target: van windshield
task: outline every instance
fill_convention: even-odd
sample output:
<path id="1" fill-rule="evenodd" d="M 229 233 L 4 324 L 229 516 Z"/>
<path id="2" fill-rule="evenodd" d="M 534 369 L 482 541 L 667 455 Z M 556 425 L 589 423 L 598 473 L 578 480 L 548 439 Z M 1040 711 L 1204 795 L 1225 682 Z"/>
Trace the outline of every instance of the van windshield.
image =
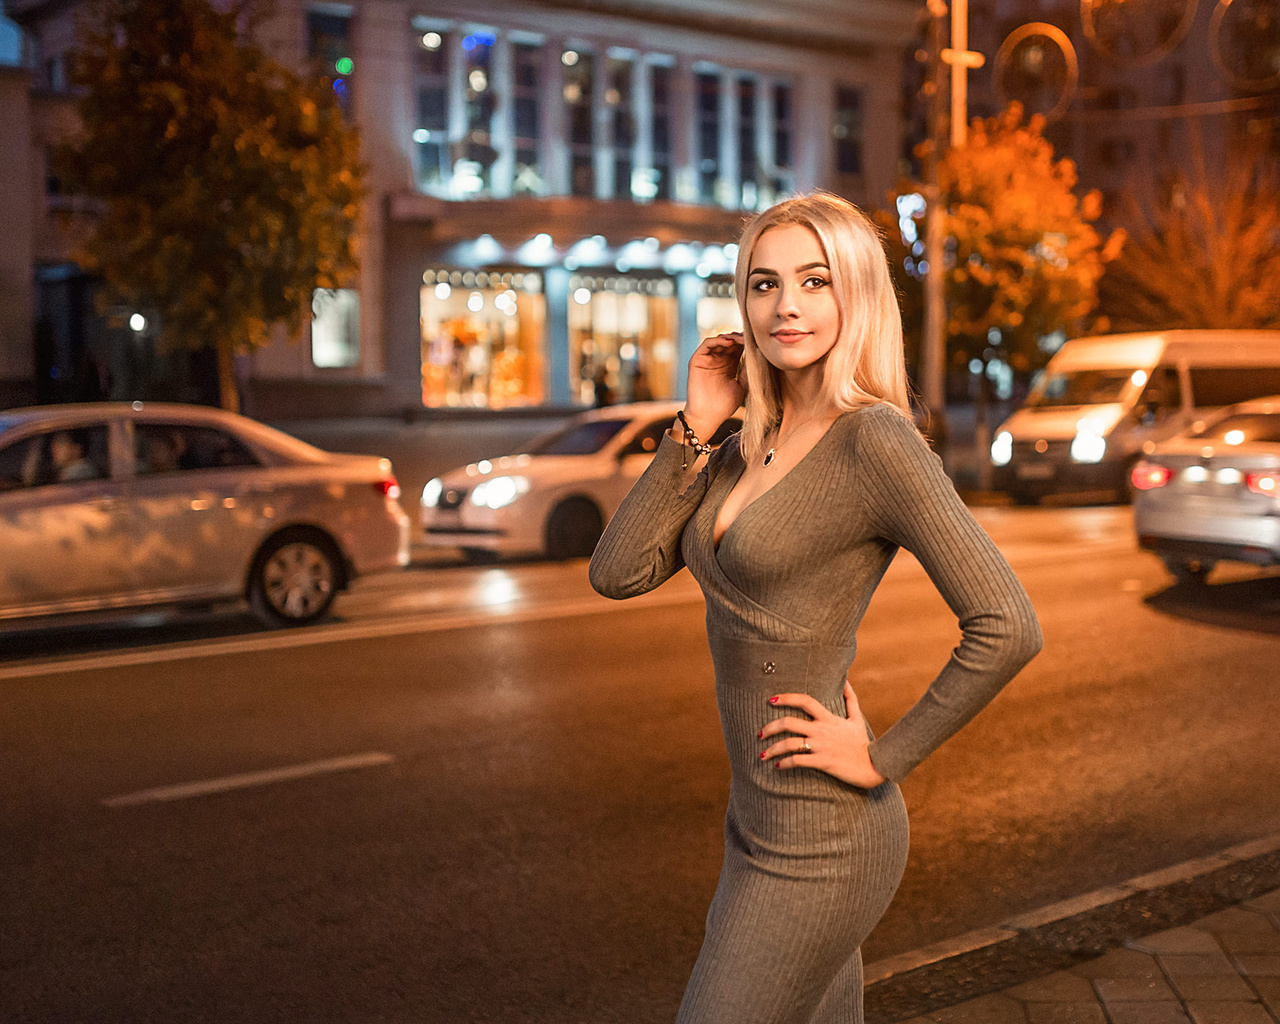
<path id="1" fill-rule="evenodd" d="M 1133 369 L 1118 369 L 1111 368 L 1060 372 L 1052 374 L 1045 374 L 1031 391 L 1024 403 L 1024 407 L 1052 407 L 1094 405 L 1120 402 L 1126 388 L 1130 383 L 1134 373 Z"/>

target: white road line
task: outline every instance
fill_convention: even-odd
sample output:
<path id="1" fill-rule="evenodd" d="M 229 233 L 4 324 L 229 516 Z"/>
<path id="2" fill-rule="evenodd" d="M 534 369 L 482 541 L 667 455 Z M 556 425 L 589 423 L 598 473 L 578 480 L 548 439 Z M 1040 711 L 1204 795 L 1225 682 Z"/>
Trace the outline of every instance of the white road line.
<path id="1" fill-rule="evenodd" d="M 117 808 L 155 802 L 167 802 L 303 778 L 321 774 L 386 764 L 394 761 L 394 756 L 385 753 L 371 752 L 248 773 L 237 774 L 214 779 L 160 787 L 104 799 L 100 802 L 106 807 Z"/>

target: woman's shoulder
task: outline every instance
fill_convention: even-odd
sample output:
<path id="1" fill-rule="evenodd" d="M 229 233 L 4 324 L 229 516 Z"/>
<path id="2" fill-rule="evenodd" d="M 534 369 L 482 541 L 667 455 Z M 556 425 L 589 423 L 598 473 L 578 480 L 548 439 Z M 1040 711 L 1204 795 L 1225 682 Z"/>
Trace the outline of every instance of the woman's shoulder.
<path id="1" fill-rule="evenodd" d="M 887 444 L 917 443 L 928 446 L 912 418 L 906 413 L 886 401 L 871 403 L 843 413 L 837 423 L 846 433 L 849 443 L 857 448 L 876 447 Z"/>

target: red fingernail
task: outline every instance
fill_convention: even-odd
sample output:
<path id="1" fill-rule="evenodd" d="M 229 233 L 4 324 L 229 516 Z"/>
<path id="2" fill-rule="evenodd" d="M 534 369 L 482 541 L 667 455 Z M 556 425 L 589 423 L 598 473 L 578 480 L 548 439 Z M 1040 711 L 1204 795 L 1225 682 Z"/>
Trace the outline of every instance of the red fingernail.
<path id="1" fill-rule="evenodd" d="M 767 759 L 766 758 L 766 752 L 761 752 L 760 757 L 763 760 Z"/>
<path id="2" fill-rule="evenodd" d="M 776 704 L 779 698 L 777 696 L 773 696 L 769 698 L 769 704 Z"/>
<path id="3" fill-rule="evenodd" d="M 763 737 L 763 732 L 762 730 L 756 734 L 758 739 L 762 739 Z"/>

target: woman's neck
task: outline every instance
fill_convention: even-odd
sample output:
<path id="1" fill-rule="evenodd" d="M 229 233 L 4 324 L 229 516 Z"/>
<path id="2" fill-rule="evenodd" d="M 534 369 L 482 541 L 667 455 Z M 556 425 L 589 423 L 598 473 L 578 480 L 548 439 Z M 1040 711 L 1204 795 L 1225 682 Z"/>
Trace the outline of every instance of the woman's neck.
<path id="1" fill-rule="evenodd" d="M 802 370 L 783 373 L 780 381 L 782 420 L 780 426 L 835 416 L 840 411 L 823 394 L 823 367 L 819 364 Z"/>

